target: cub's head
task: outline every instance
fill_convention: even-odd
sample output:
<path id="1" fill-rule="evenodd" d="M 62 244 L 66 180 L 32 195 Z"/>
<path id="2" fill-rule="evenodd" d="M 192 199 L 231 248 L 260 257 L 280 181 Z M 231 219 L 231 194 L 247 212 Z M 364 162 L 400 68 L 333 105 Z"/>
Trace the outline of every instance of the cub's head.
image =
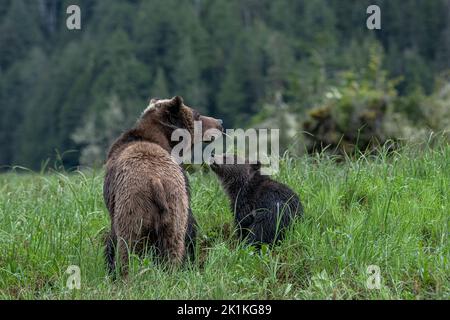
<path id="1" fill-rule="evenodd" d="M 184 104 L 182 97 L 176 96 L 171 99 L 151 99 L 149 106 L 143 112 L 138 122 L 138 128 L 144 138 L 148 138 L 158 143 L 164 147 L 165 142 L 170 149 L 179 142 L 170 140 L 173 132 L 178 129 L 185 129 L 190 133 L 193 143 L 202 142 L 194 139 L 194 122 L 197 121 L 201 123 L 203 136 L 200 140 L 210 140 L 204 135 L 208 130 L 213 129 L 223 132 L 222 120 L 202 115 L 194 109 Z"/>
<path id="2" fill-rule="evenodd" d="M 227 154 L 222 155 L 216 155 L 212 157 L 209 161 L 209 165 L 212 170 L 220 179 L 224 184 L 245 183 L 251 180 L 254 175 L 260 173 L 261 165 L 259 161 L 252 163 L 248 160 L 235 155 Z"/>

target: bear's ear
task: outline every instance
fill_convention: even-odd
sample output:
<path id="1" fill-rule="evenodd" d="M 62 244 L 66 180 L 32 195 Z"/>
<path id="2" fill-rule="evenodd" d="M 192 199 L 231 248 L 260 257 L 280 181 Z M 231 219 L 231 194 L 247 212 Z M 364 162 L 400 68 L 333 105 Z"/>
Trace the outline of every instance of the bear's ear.
<path id="1" fill-rule="evenodd" d="M 174 96 L 170 101 L 168 108 L 171 113 L 178 113 L 182 106 L 183 106 L 184 102 L 183 103 L 183 98 L 179 96 Z"/>
<path id="2" fill-rule="evenodd" d="M 262 162 L 258 161 L 254 164 L 251 164 L 251 167 L 254 172 L 255 170 L 255 172 L 260 170 L 261 168 L 261 163 Z"/>
<path id="3" fill-rule="evenodd" d="M 156 104 L 160 99 L 158 98 L 151 98 L 149 104 L 152 105 Z"/>

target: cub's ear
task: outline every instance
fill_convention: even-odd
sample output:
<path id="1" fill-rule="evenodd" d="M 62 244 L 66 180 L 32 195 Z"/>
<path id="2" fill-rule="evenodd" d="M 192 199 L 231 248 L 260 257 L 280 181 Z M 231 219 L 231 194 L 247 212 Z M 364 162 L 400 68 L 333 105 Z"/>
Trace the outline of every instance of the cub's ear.
<path id="1" fill-rule="evenodd" d="M 168 108 L 171 113 L 178 113 L 181 108 L 182 107 L 184 103 L 183 98 L 179 96 L 174 96 L 170 101 L 169 106 Z"/>
<path id="2" fill-rule="evenodd" d="M 251 167 L 253 171 L 259 171 L 261 168 L 261 163 L 262 162 L 258 161 L 254 164 L 251 164 Z"/>

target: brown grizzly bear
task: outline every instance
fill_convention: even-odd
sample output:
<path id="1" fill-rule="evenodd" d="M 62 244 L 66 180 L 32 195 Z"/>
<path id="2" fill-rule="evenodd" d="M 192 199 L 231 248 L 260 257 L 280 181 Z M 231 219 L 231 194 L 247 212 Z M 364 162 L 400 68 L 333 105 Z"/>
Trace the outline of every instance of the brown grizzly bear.
<path id="1" fill-rule="evenodd" d="M 231 207 L 235 215 L 235 220 L 239 233 L 240 238 L 257 247 L 264 243 L 269 244 L 274 243 L 283 238 L 285 230 L 297 216 L 303 215 L 303 207 L 297 194 L 285 185 L 275 181 L 266 176 L 262 175 L 260 171 L 261 165 L 259 162 L 252 164 L 247 161 L 234 155 L 218 155 L 210 159 L 210 167 L 219 178 L 225 190 L 231 201 Z"/>
<path id="2" fill-rule="evenodd" d="M 189 205 L 189 185 L 183 170 L 170 153 L 177 142 L 171 142 L 171 133 L 178 128 L 187 129 L 193 137 L 194 121 L 201 121 L 203 132 L 212 128 L 223 130 L 220 120 L 203 116 L 193 109 L 185 105 L 181 97 L 164 100 L 152 99 L 149 106 L 143 113 L 133 128 L 125 132 L 112 144 L 107 159 L 104 186 L 104 197 L 111 219 L 111 230 L 106 242 L 106 260 L 110 274 L 115 272 L 116 262 L 120 262 L 123 273 L 127 273 L 128 253 L 132 251 L 141 254 L 146 247 L 154 248 L 157 255 L 177 264 L 181 262 L 185 256 L 186 250 L 192 252 L 194 243 L 196 224 Z M 119 256 L 115 257 L 116 251 Z"/>

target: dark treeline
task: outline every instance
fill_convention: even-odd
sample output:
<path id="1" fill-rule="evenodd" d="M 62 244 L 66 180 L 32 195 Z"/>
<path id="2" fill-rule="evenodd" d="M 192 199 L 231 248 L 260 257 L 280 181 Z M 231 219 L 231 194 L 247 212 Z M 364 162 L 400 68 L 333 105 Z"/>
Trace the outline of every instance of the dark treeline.
<path id="1" fill-rule="evenodd" d="M 115 0 L 102 1 L 74 0 L 0 0 L 0 165 L 18 164 L 38 170 L 45 160 L 61 152 L 64 165 L 71 167 L 79 165 L 82 148 L 86 157 L 101 158 L 107 141 L 133 122 L 152 96 L 163 97 L 182 95 L 187 103 L 205 112 L 224 119 L 227 126 L 244 126 L 257 120 L 263 105 L 276 103 L 280 96 L 291 112 L 301 113 L 317 104 L 327 88 L 337 82 L 342 71 L 358 72 L 370 64 L 374 49 L 380 57 L 381 65 L 391 79 L 399 78 L 394 87 L 398 95 L 406 97 L 421 92 L 426 95 L 435 91 L 435 79 L 445 70 L 450 69 L 450 0 L 367 1 L 363 0 L 215 0 L 165 1 Z M 366 28 L 366 8 L 371 4 L 378 4 L 382 11 L 382 31 L 371 31 Z M 78 3 L 82 12 L 82 31 L 69 31 L 66 27 L 66 7 Z"/>

